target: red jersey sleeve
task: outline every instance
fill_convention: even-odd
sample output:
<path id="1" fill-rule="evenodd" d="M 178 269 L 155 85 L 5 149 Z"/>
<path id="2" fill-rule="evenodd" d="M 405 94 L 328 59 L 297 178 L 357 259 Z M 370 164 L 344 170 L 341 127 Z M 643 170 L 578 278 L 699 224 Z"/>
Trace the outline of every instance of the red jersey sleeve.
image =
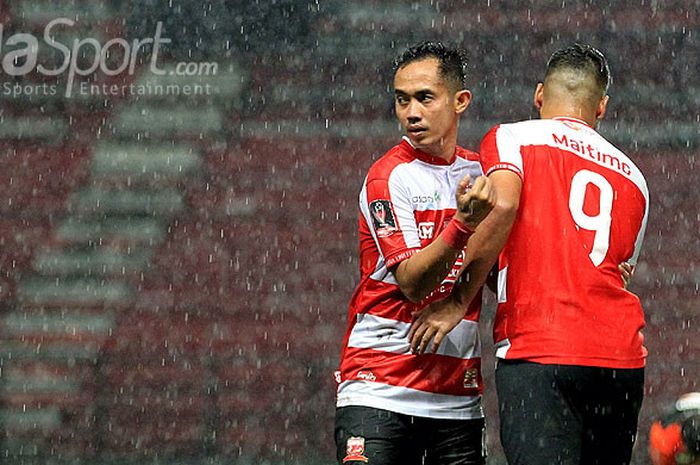
<path id="1" fill-rule="evenodd" d="M 510 130 L 503 126 L 499 125 L 493 128 L 486 134 L 482 140 L 480 148 L 480 158 L 483 172 L 487 176 L 497 170 L 509 170 L 515 173 L 524 180 L 523 165 L 520 145 Z"/>
<path id="2" fill-rule="evenodd" d="M 361 199 L 361 207 L 368 225 L 376 244 L 384 258 L 387 268 L 391 268 L 416 253 L 421 248 L 413 208 L 408 191 L 393 174 L 388 179 L 380 178 L 374 178 L 370 176 L 367 180 L 366 189 L 366 198 Z"/>

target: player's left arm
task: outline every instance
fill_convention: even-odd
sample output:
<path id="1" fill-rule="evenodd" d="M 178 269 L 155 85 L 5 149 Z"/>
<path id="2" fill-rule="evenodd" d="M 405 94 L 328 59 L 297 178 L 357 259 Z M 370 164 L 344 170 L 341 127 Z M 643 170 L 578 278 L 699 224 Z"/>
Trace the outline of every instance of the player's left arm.
<path id="1" fill-rule="evenodd" d="M 468 241 L 465 260 L 466 265 L 461 279 L 453 291 L 451 298 L 433 305 L 420 312 L 412 325 L 409 335 L 412 350 L 416 353 L 424 353 L 429 342 L 433 338 L 432 351 L 436 351 L 444 338 L 462 319 L 471 301 L 475 298 L 497 259 L 507 240 L 518 211 L 522 186 L 522 180 L 517 174 L 509 170 L 496 170 L 489 175 L 497 195 L 497 202 L 495 207 L 479 225 Z"/>

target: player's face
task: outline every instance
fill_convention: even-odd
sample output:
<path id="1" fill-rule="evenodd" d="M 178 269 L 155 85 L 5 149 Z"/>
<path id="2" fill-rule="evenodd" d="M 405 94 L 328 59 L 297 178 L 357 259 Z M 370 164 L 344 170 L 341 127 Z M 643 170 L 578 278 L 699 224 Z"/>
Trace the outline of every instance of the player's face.
<path id="1" fill-rule="evenodd" d="M 431 155 L 443 156 L 445 147 L 453 149 L 456 142 L 459 115 L 467 108 L 472 95 L 467 91 L 455 92 L 445 80 L 440 76 L 438 59 L 429 58 L 410 63 L 397 70 L 394 79 L 394 98 L 396 114 L 405 132 L 415 147 Z"/>

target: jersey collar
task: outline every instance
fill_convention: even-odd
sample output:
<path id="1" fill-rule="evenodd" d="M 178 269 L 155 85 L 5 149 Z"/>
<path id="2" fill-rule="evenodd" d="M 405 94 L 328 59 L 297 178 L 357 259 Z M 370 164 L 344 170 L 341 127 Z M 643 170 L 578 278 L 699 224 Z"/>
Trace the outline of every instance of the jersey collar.
<path id="1" fill-rule="evenodd" d="M 554 120 L 561 121 L 575 122 L 576 123 L 582 124 L 590 128 L 591 127 L 589 124 L 582 120 L 577 118 L 569 117 L 555 117 L 551 118 Z"/>
<path id="2" fill-rule="evenodd" d="M 455 161 L 456 157 L 456 149 L 450 160 L 448 161 L 442 158 L 431 155 L 424 152 L 414 147 L 410 140 L 407 136 L 402 136 L 402 145 L 406 148 L 413 157 L 418 159 L 426 163 L 434 165 L 439 165 L 446 166 L 450 165 Z"/>

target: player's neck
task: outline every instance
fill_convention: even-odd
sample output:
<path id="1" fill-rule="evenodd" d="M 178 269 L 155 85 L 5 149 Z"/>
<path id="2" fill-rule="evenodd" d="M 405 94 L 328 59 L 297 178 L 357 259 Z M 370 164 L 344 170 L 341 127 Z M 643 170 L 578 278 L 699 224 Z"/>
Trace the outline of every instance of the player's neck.
<path id="1" fill-rule="evenodd" d="M 442 159 L 448 162 L 451 162 L 454 156 L 456 149 L 456 140 L 449 143 L 443 141 L 431 145 L 419 146 L 421 145 L 416 145 L 405 135 L 404 138 L 413 148 L 433 157 Z"/>
<path id="2" fill-rule="evenodd" d="M 435 146 L 431 151 L 427 152 L 431 155 L 446 160 L 444 161 L 450 162 L 453 158 L 456 148 L 456 141 L 446 141 L 442 140 L 440 144 Z"/>
<path id="3" fill-rule="evenodd" d="M 457 129 L 456 126 L 453 130 L 449 131 L 440 139 L 430 146 L 422 150 L 435 157 L 440 158 L 448 162 L 452 161 L 456 149 Z"/>
<path id="4" fill-rule="evenodd" d="M 593 112 L 576 105 L 561 105 L 551 107 L 543 106 L 539 116 L 543 119 L 564 118 L 571 118 L 583 121 L 584 122 L 593 128 L 596 128 L 599 123 L 594 110 Z"/>

